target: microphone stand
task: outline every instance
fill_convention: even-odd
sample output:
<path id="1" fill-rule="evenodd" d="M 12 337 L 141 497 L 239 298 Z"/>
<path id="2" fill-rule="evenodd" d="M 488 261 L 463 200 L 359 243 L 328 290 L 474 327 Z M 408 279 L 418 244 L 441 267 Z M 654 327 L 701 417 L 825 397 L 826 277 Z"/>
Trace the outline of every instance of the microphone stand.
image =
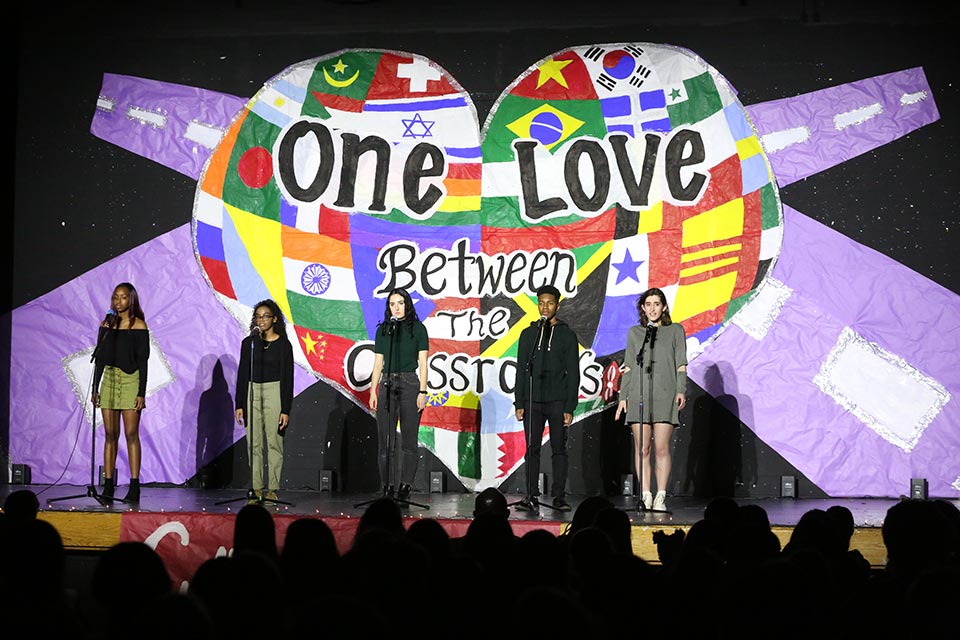
<path id="1" fill-rule="evenodd" d="M 91 414 L 91 444 L 90 467 L 90 480 L 85 493 L 50 499 L 46 500 L 48 504 L 61 501 L 89 497 L 93 498 L 102 506 L 108 506 L 115 502 L 126 503 L 125 499 L 114 497 L 107 497 L 100 494 L 97 489 L 95 468 L 96 448 L 96 407 L 94 407 Z M 91 363 L 95 362 L 106 334 L 105 327 L 101 326 L 98 331 L 97 343 L 91 356 Z M 105 321 L 109 321 L 113 315 L 113 312 L 107 314 Z M 91 392 L 87 395 L 92 397 L 93 393 L 91 377 Z"/>
<path id="2" fill-rule="evenodd" d="M 543 334 L 546 321 L 545 317 L 541 317 L 537 341 L 531 350 L 526 362 L 525 367 L 528 374 L 528 386 L 526 406 L 524 410 L 524 422 L 525 442 L 526 450 L 529 451 L 532 440 L 532 429 L 533 431 L 532 416 L 533 364 L 536 346 L 542 343 Z M 531 496 L 537 506 L 546 506 L 552 509 L 557 510 L 552 504 L 548 504 L 540 501 L 535 496 Z M 514 506 L 522 502 L 522 499 L 508 504 L 508 508 Z M 529 477 L 527 480 L 527 487 L 529 490 L 530 482 Z M 539 453 L 542 461 L 542 447 Z M 554 426 L 551 425 L 551 432 Z"/>
<path id="3" fill-rule="evenodd" d="M 400 389 L 391 378 L 394 372 L 387 373 L 387 369 L 392 369 L 393 363 L 392 357 L 396 332 L 399 330 L 399 323 L 392 317 L 388 328 L 389 342 L 388 355 L 381 373 L 380 385 L 384 387 L 384 394 L 386 415 L 389 419 L 391 415 L 391 408 L 394 394 L 399 395 Z M 391 421 L 389 428 L 386 449 L 386 478 L 383 478 L 383 493 L 381 497 L 385 497 L 400 505 L 413 505 L 429 510 L 429 506 L 411 501 L 407 499 L 400 499 L 390 490 L 393 470 L 394 442 L 396 438 L 397 426 L 396 421 Z M 355 508 L 365 506 L 380 498 L 374 498 L 354 505 Z M 378 405 L 378 413 L 385 408 Z M 395 490 L 399 490 L 399 479 Z M 377 392 L 376 388 L 372 390 L 373 394 Z"/>
<path id="4" fill-rule="evenodd" d="M 250 354 L 248 371 L 246 412 L 244 418 L 246 423 L 247 431 L 249 458 L 248 462 L 250 470 L 249 487 L 245 497 L 229 499 L 216 502 L 215 505 L 227 504 L 242 501 L 261 504 L 265 503 L 290 505 L 291 503 L 268 498 L 263 495 L 257 495 L 254 486 L 253 447 L 253 433 L 254 425 L 252 421 L 253 415 L 253 388 L 254 361 L 256 341 L 255 336 L 262 340 L 261 333 L 258 327 L 251 331 L 250 340 Z M 263 398 L 261 393 L 259 399 L 262 416 Z M 262 428 L 266 425 L 258 425 L 257 428 Z"/>

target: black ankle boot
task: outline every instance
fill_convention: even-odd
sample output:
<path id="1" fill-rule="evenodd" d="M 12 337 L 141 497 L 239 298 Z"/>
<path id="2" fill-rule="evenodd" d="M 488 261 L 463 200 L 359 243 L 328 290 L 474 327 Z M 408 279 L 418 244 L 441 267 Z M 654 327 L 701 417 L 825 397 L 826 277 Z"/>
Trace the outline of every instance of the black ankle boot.
<path id="1" fill-rule="evenodd" d="M 397 494 L 397 500 L 408 501 L 410 496 L 411 488 L 410 484 L 400 484 Z"/>
<path id="2" fill-rule="evenodd" d="M 103 488 L 101 494 L 101 496 L 108 499 L 113 499 L 115 490 L 114 478 L 104 478 Z"/>
<path id="3" fill-rule="evenodd" d="M 130 502 L 139 502 L 140 494 L 140 484 L 138 478 L 131 478 L 129 488 L 124 500 L 129 503 Z"/>

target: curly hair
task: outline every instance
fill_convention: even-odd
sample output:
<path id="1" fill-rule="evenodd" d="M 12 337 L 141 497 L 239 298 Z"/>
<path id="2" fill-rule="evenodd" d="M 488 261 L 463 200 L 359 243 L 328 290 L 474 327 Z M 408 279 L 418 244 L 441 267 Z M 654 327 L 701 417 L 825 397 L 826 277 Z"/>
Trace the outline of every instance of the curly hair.
<path id="1" fill-rule="evenodd" d="M 257 311 L 260 307 L 264 307 L 268 308 L 275 319 L 274 330 L 282 337 L 286 338 L 286 327 L 285 318 L 277 303 L 271 299 L 266 299 L 257 303 L 253 308 L 252 316 L 249 328 L 252 332 L 257 326 L 256 319 Z"/>

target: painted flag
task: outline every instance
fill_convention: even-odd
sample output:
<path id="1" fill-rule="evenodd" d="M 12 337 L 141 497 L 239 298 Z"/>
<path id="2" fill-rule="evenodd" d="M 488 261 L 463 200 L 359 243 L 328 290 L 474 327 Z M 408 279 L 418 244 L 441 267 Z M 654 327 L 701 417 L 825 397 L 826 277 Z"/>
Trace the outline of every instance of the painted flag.
<path id="1" fill-rule="evenodd" d="M 312 96 L 313 100 L 308 99 L 304 102 L 303 114 L 324 118 L 330 117 L 330 110 L 353 112 L 360 112 L 377 69 L 382 53 L 374 51 L 354 50 L 345 50 L 330 56 L 316 61 L 313 73 L 307 88 L 308 96 Z"/>
<path id="2" fill-rule="evenodd" d="M 508 92 L 512 95 L 525 98 L 554 101 L 569 100 L 593 100 L 598 97 L 589 72 L 581 57 L 572 49 L 558 55 L 544 59 L 532 67 Z"/>

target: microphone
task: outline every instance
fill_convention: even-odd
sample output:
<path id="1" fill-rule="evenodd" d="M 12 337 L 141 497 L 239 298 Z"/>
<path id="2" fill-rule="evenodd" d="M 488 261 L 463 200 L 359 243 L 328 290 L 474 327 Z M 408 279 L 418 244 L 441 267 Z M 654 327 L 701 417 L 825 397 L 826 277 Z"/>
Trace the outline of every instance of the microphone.
<path id="1" fill-rule="evenodd" d="M 636 355 L 636 360 L 638 365 L 642 366 L 643 362 L 643 352 L 647 344 L 650 343 L 652 348 L 653 341 L 656 337 L 657 325 L 648 324 L 644 333 L 644 339 L 642 344 Z"/>
<path id="2" fill-rule="evenodd" d="M 250 334 L 250 336 L 253 337 L 259 336 L 261 334 L 261 330 L 258 325 L 257 327 L 256 325 L 251 329 Z"/>
<path id="3" fill-rule="evenodd" d="M 547 318 L 545 315 L 541 315 L 538 321 L 538 324 L 541 326 L 545 324 L 547 320 Z"/>
<path id="4" fill-rule="evenodd" d="M 115 311 L 111 307 L 106 314 L 98 330 L 98 336 L 97 343 L 91 354 L 91 358 L 90 362 L 94 362 L 98 355 L 101 344 L 107 334 L 104 330 L 106 328 L 112 327 L 114 316 L 115 318 Z M 105 328 L 104 324 L 107 325 Z"/>
<path id="5" fill-rule="evenodd" d="M 400 319 L 396 317 L 391 315 L 387 324 L 386 331 L 386 335 L 392 336 L 396 334 L 399 325 Z"/>

